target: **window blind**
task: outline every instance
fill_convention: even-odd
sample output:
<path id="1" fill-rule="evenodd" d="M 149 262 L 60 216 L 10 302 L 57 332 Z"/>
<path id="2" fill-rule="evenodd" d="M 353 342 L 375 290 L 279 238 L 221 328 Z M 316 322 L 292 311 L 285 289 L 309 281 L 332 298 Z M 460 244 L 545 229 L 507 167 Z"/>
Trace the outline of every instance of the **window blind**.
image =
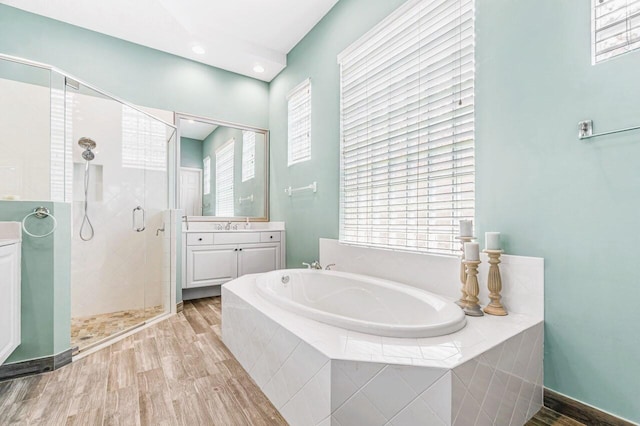
<path id="1" fill-rule="evenodd" d="M 288 105 L 288 166 L 311 159 L 311 82 L 308 78 L 292 90 L 287 97 Z"/>
<path id="2" fill-rule="evenodd" d="M 208 156 L 203 159 L 203 195 L 208 195 L 211 191 L 210 184 L 211 186 L 211 158 Z"/>
<path id="3" fill-rule="evenodd" d="M 593 0 L 592 21 L 592 52 L 594 64 L 638 48 L 640 48 L 640 0 Z"/>
<path id="4" fill-rule="evenodd" d="M 255 143 L 256 137 L 255 132 L 249 131 L 243 131 L 242 162 L 242 182 L 247 181 L 255 177 Z"/>
<path id="5" fill-rule="evenodd" d="M 128 106 L 122 105 L 122 163 L 123 167 L 137 168 L 141 169 L 163 171 L 167 170 L 167 151 L 166 132 L 165 125 Z"/>
<path id="6" fill-rule="evenodd" d="M 459 220 L 473 218 L 475 179 L 474 150 L 474 0 L 415 0 L 407 3 L 339 56 L 341 89 L 340 241 L 344 243 L 394 249 L 446 254 L 458 253 L 459 245 L 455 239 Z"/>
<path id="7" fill-rule="evenodd" d="M 234 152 L 235 142 L 232 138 L 215 152 L 216 160 L 215 169 L 216 177 L 215 183 L 216 191 L 216 216 L 229 217 L 234 216 Z"/>

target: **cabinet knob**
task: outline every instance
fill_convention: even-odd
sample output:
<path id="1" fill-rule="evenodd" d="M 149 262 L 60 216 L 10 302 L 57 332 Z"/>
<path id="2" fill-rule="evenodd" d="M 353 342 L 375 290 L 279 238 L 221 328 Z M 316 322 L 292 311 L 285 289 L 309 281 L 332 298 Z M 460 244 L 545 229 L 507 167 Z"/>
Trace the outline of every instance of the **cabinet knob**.
<path id="1" fill-rule="evenodd" d="M 270 238 L 272 239 L 273 237 L 271 234 Z"/>
<path id="2" fill-rule="evenodd" d="M 242 251 L 244 249 L 240 248 L 239 251 Z"/>
<path id="3" fill-rule="evenodd" d="M 198 238 L 198 241 L 202 241 L 203 239 L 202 238 Z"/>

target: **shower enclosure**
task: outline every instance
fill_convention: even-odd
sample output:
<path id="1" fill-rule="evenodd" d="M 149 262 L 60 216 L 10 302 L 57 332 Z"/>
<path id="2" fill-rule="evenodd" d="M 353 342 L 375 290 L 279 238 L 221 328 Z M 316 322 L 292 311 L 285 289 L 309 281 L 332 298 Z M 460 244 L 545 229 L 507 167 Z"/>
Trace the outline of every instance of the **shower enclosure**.
<path id="1" fill-rule="evenodd" d="M 175 129 L 171 124 L 172 112 L 142 109 L 121 101 L 50 66 L 0 55 L 0 112 L 10 112 L 4 119 L 0 113 L 0 127 L 13 136 L 0 144 L 0 199 L 60 201 L 72 204 L 72 228 L 70 236 L 71 346 L 82 350 L 138 326 L 155 317 L 170 312 L 172 246 L 170 236 L 173 200 L 169 199 L 170 180 L 174 172 Z"/>

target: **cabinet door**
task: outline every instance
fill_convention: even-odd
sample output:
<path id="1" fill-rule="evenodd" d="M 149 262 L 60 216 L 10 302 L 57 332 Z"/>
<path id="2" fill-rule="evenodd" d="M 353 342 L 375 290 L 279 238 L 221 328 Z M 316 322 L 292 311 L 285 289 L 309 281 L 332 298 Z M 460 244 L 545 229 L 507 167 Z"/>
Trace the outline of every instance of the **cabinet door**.
<path id="1" fill-rule="evenodd" d="M 20 294 L 21 290 L 20 283 L 19 261 L 20 257 L 19 253 L 20 247 L 18 244 L 0 247 L 0 293 L 2 296 L 0 299 L 0 329 L 0 365 L 4 362 L 20 343 L 20 324 L 21 320 L 20 307 Z"/>
<path id="2" fill-rule="evenodd" d="M 239 251 L 238 272 L 239 276 L 247 274 L 267 272 L 277 269 L 280 264 L 280 244 L 257 244 L 255 245 L 241 245 Z"/>
<path id="3" fill-rule="evenodd" d="M 216 285 L 232 280 L 238 276 L 238 269 L 237 265 L 239 252 L 236 246 L 218 247 L 214 246 L 204 247 L 188 247 L 187 252 L 187 288 Z"/>

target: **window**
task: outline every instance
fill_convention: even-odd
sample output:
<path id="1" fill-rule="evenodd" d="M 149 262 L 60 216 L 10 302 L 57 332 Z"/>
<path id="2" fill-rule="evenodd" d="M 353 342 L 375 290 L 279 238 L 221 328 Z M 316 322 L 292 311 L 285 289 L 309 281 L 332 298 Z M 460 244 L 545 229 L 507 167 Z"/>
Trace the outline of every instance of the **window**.
<path id="1" fill-rule="evenodd" d="M 165 125 L 161 122 L 151 118 L 144 114 L 123 104 L 122 109 L 122 163 L 123 167 L 136 168 L 150 170 L 166 171 L 167 167 L 167 145 Z"/>
<path id="2" fill-rule="evenodd" d="M 215 197 L 216 211 L 216 216 L 229 217 L 234 216 L 234 152 L 235 142 L 232 138 L 215 152 L 216 160 L 215 169 L 216 178 L 215 183 L 216 193 Z"/>
<path id="3" fill-rule="evenodd" d="M 311 159 L 311 84 L 308 78 L 291 91 L 287 97 L 288 105 L 288 166 Z"/>
<path id="4" fill-rule="evenodd" d="M 249 131 L 242 131 L 243 139 L 242 162 L 242 182 L 247 181 L 255 177 L 255 146 L 256 136 L 255 132 Z"/>
<path id="5" fill-rule="evenodd" d="M 592 60 L 594 64 L 630 51 L 640 48 L 640 0 L 593 0 L 592 15 Z"/>
<path id="6" fill-rule="evenodd" d="M 203 159 L 203 195 L 207 195 L 210 194 L 211 190 L 210 186 L 211 182 L 211 160 L 209 156 L 208 156 Z"/>
<path id="7" fill-rule="evenodd" d="M 460 249 L 456 239 L 458 220 L 474 217 L 474 0 L 411 0 L 339 56 L 341 87 L 341 111 L 340 242 L 351 244 L 431 253 L 454 254 Z"/>

